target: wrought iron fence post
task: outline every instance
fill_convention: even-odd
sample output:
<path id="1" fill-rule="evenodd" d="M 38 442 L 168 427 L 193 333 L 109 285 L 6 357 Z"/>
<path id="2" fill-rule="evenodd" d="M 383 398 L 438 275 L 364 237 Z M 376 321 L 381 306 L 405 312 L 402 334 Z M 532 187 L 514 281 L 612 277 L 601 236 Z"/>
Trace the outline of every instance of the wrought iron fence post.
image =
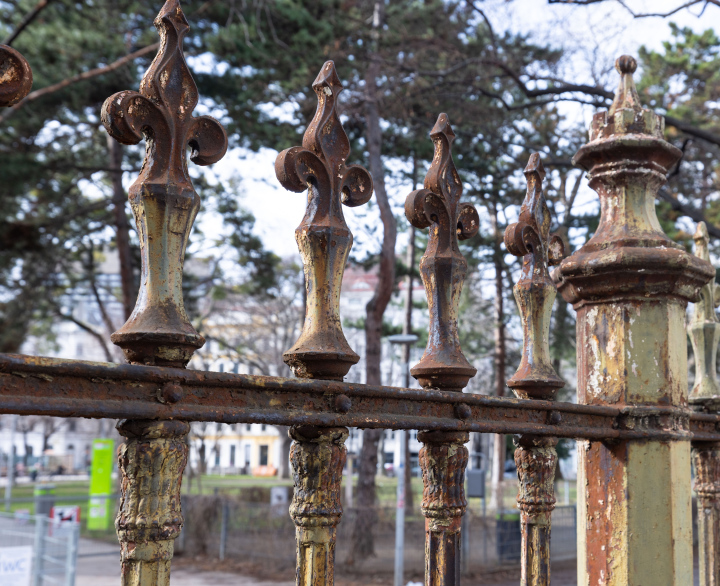
<path id="1" fill-rule="evenodd" d="M 202 166 L 217 162 L 227 151 L 227 138 L 223 127 L 210 116 L 193 117 L 192 113 L 198 101 L 197 89 L 184 59 L 182 43 L 189 26 L 177 0 L 167 0 L 154 22 L 162 41 L 158 54 L 143 78 L 139 92 L 122 91 L 107 99 L 102 110 L 102 121 L 109 134 L 123 144 L 135 144 L 146 138 L 146 156 L 140 175 L 128 191 L 140 241 L 142 266 L 140 290 L 134 311 L 122 328 L 111 336 L 111 340 L 122 348 L 129 363 L 184 368 L 195 350 L 204 344 L 204 338 L 194 330 L 185 312 L 182 291 L 183 264 L 186 244 L 201 201 L 187 173 L 187 147 L 192 147 L 191 159 Z M 185 421 L 123 420 L 118 425 L 118 431 L 128 440 L 119 450 L 119 466 L 122 477 L 121 498 L 116 527 L 121 544 L 123 586 L 168 586 L 175 539 L 182 528 L 180 489 L 188 451 L 186 436 L 190 428 Z M 157 390 L 160 403 L 174 404 L 183 398 L 183 388 L 169 381 Z"/>
<path id="2" fill-rule="evenodd" d="M 720 586 L 720 442 L 692 442 L 692 452 L 696 476 L 694 487 L 698 498 L 699 577 L 701 586 Z M 689 397 L 690 406 L 697 411 L 709 413 L 720 413 L 720 385 L 717 380 L 716 369 L 717 353 L 720 340 L 720 325 L 715 309 L 720 302 L 720 287 L 713 281 L 702 287 L 700 300 L 694 305 L 688 328 L 695 358 L 695 381 Z M 694 255 L 709 262 L 709 237 L 705 223 L 700 221 L 694 236 L 696 247 Z"/>
<path id="3" fill-rule="evenodd" d="M 304 134 L 302 146 L 289 148 L 278 155 L 275 165 L 277 179 L 289 191 L 309 193 L 306 214 L 295 233 L 304 266 L 307 295 L 306 314 L 301 335 L 292 348 L 284 353 L 284 360 L 299 378 L 342 380 L 352 365 L 358 362 L 359 356 L 349 347 L 342 330 L 339 313 L 339 302 L 342 279 L 353 238 L 343 216 L 342 204 L 352 207 L 368 202 L 373 192 L 372 178 L 363 167 L 344 164 L 350 152 L 350 144 L 338 116 L 337 99 L 343 88 L 332 60 L 324 64 L 312 86 L 318 97 L 317 112 Z M 294 490 L 290 513 L 296 526 L 297 554 L 296 584 L 306 586 L 333 586 L 336 528 L 342 514 L 340 490 L 347 452 L 344 443 L 348 435 L 348 428 L 303 426 L 289 429 L 290 437 L 294 440 L 291 450 Z M 346 395 L 337 395 L 334 406 L 340 414 L 351 410 L 351 401 Z"/>
<path id="4" fill-rule="evenodd" d="M 642 107 L 632 77 L 637 65 L 633 57 L 621 56 L 615 65 L 622 78 L 611 109 L 594 114 L 589 142 L 579 150 L 573 162 L 588 171 L 589 185 L 599 193 L 601 214 L 599 226 L 591 239 L 571 256 L 563 260 L 556 274 L 561 294 L 577 310 L 578 402 L 582 404 L 622 406 L 624 412 L 616 420 L 617 429 L 663 429 L 668 435 L 649 441 L 641 438 L 616 441 L 583 441 L 578 443 L 578 584 L 647 584 L 685 586 L 692 583 L 692 551 L 691 542 L 689 412 L 687 408 L 687 355 L 683 320 L 687 302 L 696 300 L 702 287 L 715 275 L 710 264 L 689 254 L 662 232 L 654 207 L 657 190 L 665 182 L 668 169 L 681 157 L 680 151 L 663 139 L 664 118 Z M 663 415 L 643 416 L 643 407 L 670 407 Z"/>
<path id="5" fill-rule="evenodd" d="M 430 319 L 428 344 L 421 360 L 410 371 L 424 389 L 437 389 L 461 392 L 477 371 L 463 356 L 458 336 L 458 303 L 468 264 L 459 249 L 458 239 L 469 239 L 477 233 L 479 226 L 478 213 L 472 205 L 460 202 L 462 183 L 452 160 L 451 145 L 455 137 L 446 114 L 440 114 L 430 134 L 434 143 L 435 155 L 424 181 L 424 188 L 412 192 L 406 199 L 405 214 L 415 228 L 431 228 L 426 252 L 420 261 L 420 271 L 427 295 Z M 418 440 L 424 444 L 419 456 L 424 488 L 421 509 L 426 519 L 425 586 L 453 586 L 459 584 L 461 571 L 461 519 L 467 505 L 464 490 L 464 476 L 468 461 L 468 451 L 464 444 L 470 439 L 467 432 L 425 430 L 418 433 Z M 471 414 L 468 405 L 458 404 L 456 416 L 466 420 Z"/>
<path id="6" fill-rule="evenodd" d="M 507 250 L 512 254 L 523 258 L 522 272 L 514 290 L 523 325 L 523 351 L 519 368 L 507 384 L 519 398 L 553 400 L 557 392 L 565 384 L 552 367 L 549 352 L 550 317 L 557 292 L 548 272 L 548 266 L 558 264 L 564 254 L 564 245 L 560 237 L 549 234 L 551 219 L 543 194 L 544 169 L 538 153 L 532 153 L 524 172 L 527 180 L 527 193 L 522 205 L 518 221 L 507 228 L 504 237 Z M 554 482 L 557 463 L 556 438 L 524 434 L 514 439 L 517 447 L 514 455 L 519 482 L 517 501 L 521 514 L 521 586 L 550 586 L 550 551 L 551 513 L 555 506 Z"/>

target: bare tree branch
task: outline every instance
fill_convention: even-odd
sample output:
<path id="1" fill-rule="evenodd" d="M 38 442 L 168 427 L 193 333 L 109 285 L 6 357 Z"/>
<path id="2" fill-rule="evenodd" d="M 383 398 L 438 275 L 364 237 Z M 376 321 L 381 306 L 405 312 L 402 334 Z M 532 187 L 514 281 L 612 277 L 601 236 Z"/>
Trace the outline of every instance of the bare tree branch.
<path id="1" fill-rule="evenodd" d="M 0 116 L 0 123 L 4 122 L 14 113 L 28 103 L 47 95 L 56 92 L 76 83 L 90 79 L 113 71 L 140 57 L 157 50 L 161 43 L 154 43 L 125 56 L 108 65 L 90 70 L 74 76 L 65 79 L 55 84 L 34 91 L 29 94 L 22 100 L 10 108 L 6 109 L 6 114 Z"/>
<path id="2" fill-rule="evenodd" d="M 37 17 L 41 13 L 43 9 L 47 7 L 52 0 L 40 0 L 33 10 L 26 15 L 15 29 L 4 42 L 4 44 L 10 46 L 17 38 Z"/>

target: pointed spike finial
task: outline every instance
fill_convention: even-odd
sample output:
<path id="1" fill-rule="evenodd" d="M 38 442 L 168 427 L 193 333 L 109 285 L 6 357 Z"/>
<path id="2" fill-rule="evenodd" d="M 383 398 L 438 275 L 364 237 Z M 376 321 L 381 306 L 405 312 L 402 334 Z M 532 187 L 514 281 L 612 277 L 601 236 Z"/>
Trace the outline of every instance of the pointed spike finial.
<path id="1" fill-rule="evenodd" d="M 687 333 L 690 338 L 695 358 L 695 381 L 689 397 L 690 403 L 703 407 L 712 411 L 720 409 L 720 384 L 717 379 L 716 366 L 718 344 L 720 340 L 720 321 L 715 310 L 720 304 L 720 287 L 714 279 L 702 287 L 699 300 L 693 306 L 687 329 Z M 710 261 L 709 246 L 709 234 L 705 222 L 700 221 L 693 237 L 695 244 L 695 256 L 706 261 Z"/>
<path id="2" fill-rule="evenodd" d="M 458 240 L 464 240 L 477 234 L 479 227 L 479 217 L 474 205 L 459 202 L 462 192 L 462 182 L 453 162 L 451 146 L 456 136 L 445 113 L 439 115 L 430 135 L 434 143 L 435 151 L 433 160 L 424 182 L 424 188 L 413 192 L 406 198 L 405 209 L 406 216 L 413 226 L 420 228 L 431 227 L 427 250 L 420 263 L 421 274 L 426 290 L 430 311 L 430 336 L 425 352 L 420 362 L 410 370 L 423 387 L 462 390 L 476 371 L 462 354 L 457 331 L 457 319 L 459 295 L 467 268 L 467 263 L 459 249 Z"/>
<path id="3" fill-rule="evenodd" d="M 710 261 L 709 250 L 709 234 L 705 222 L 701 220 L 698 224 L 693 237 L 696 247 L 695 252 L 695 256 Z"/>
<path id="4" fill-rule="evenodd" d="M 634 82 L 633 75 L 637 67 L 637 62 L 632 56 L 626 55 L 622 55 L 616 61 L 615 67 L 621 77 L 613 102 L 607 114 L 611 117 L 617 111 L 621 109 L 632 109 L 638 112 L 642 110 L 642 105 Z"/>
<path id="5" fill-rule="evenodd" d="M 184 308 L 182 288 L 182 270 L 186 245 L 200 202 L 187 172 L 187 149 L 191 147 L 191 160 L 200 165 L 209 165 L 221 159 L 227 150 L 227 137 L 224 129 L 217 120 L 209 116 L 193 117 L 193 111 L 198 101 L 197 88 L 184 58 L 182 40 L 189 27 L 178 0 L 167 0 L 154 22 L 161 39 L 161 45 L 155 58 L 142 79 L 139 91 L 122 91 L 108 98 L 103 105 L 101 119 L 108 133 L 122 144 L 136 144 L 146 138 L 146 154 L 141 172 L 128 191 L 140 238 L 143 277 L 136 307 L 125 325 L 111 336 L 111 340 L 122 348 L 130 362 L 184 367 L 197 347 L 204 345 L 204 340 L 191 325 Z"/>
<path id="6" fill-rule="evenodd" d="M 307 294 L 306 317 L 300 337 L 283 358 L 299 378 L 341 379 L 360 358 L 349 346 L 343 334 L 339 314 L 339 298 L 343 275 L 353 238 L 344 219 L 341 203 L 352 208 L 368 202 L 373 192 L 372 177 L 362 166 L 345 164 L 351 149 L 349 140 L 341 124 L 337 110 L 337 97 L 343 88 L 333 62 L 327 60 L 313 84 L 318 100 L 316 112 L 304 135 L 302 147 L 293 147 L 280 153 L 276 159 L 275 168 L 277 178 L 286 189 L 296 192 L 308 191 L 308 202 L 304 219 L 296 231 L 296 237 L 305 269 Z"/>
<path id="7" fill-rule="evenodd" d="M 559 388 L 564 387 L 564 382 L 557 374 L 552 366 L 549 354 L 549 319 L 556 292 L 548 272 L 548 266 L 558 264 L 564 255 L 564 243 L 558 235 L 549 235 L 551 220 L 550 213 L 543 194 L 543 183 L 545 172 L 539 153 L 532 153 L 524 171 L 527 182 L 527 191 L 522 204 L 518 222 L 508 226 L 503 237 L 507 250 L 512 254 L 523 258 L 522 272 L 514 290 L 523 325 L 523 350 L 521 362 L 517 372 L 507 383 L 520 398 L 552 399 Z"/>
<path id="8" fill-rule="evenodd" d="M 16 50 L 6 45 L 0 45 L 0 107 L 9 107 L 16 104 L 26 97 L 32 87 L 33 79 L 32 71 L 26 59 Z"/>

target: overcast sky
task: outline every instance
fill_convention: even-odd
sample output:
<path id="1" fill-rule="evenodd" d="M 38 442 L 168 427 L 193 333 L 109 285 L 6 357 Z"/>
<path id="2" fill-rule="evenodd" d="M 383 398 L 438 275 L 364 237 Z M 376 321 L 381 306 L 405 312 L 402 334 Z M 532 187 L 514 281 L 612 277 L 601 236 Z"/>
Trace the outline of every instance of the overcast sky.
<path id="1" fill-rule="evenodd" d="M 563 64 L 568 78 L 589 84 L 599 80 L 607 87 L 615 87 L 617 77 L 612 68 L 615 58 L 624 53 L 636 55 L 639 46 L 643 45 L 661 51 L 663 41 L 670 39 L 670 21 L 700 31 L 709 28 L 720 29 L 720 8 L 710 5 L 700 17 L 700 8 L 685 9 L 669 18 L 649 18 L 635 19 L 618 3 L 613 1 L 587 6 L 548 4 L 546 0 L 489 0 L 481 3 L 497 31 L 507 30 L 531 35 L 538 41 L 566 48 L 570 52 Z M 227 154 L 224 160 L 214 166 L 212 172 L 225 179 L 234 174 L 242 178 L 243 192 L 242 204 L 256 216 L 256 231 L 269 249 L 284 257 L 297 255 L 293 232 L 304 215 L 305 195 L 287 192 L 279 186 L 274 174 L 275 151 L 267 149 L 259 153 L 250 153 L 236 148 Z M 682 4 L 681 0 L 627 0 L 626 4 L 637 12 L 664 12 Z M 589 122 L 593 110 L 568 103 L 563 110 L 571 121 Z M 362 247 L 362 228 L 354 210 L 344 209 L 347 220 L 356 237 L 356 243 Z M 410 185 L 389 185 L 389 195 L 400 207 L 410 189 Z M 209 217 L 203 227 L 209 236 L 219 228 Z M 594 205 L 596 199 L 588 190 L 581 205 Z M 367 212 L 362 212 L 362 222 L 373 221 Z M 350 162 L 357 162 L 357 153 L 351 153 Z M 400 235 L 398 247 L 404 246 L 404 236 Z M 318 66 L 322 65 L 323 57 L 319 57 Z M 308 78 L 308 92 L 312 80 Z"/>

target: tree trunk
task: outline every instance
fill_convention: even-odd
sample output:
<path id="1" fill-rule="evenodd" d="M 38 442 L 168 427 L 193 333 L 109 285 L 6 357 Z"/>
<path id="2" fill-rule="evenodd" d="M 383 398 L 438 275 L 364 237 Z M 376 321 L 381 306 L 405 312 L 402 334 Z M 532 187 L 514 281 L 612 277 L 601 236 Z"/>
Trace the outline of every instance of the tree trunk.
<path id="1" fill-rule="evenodd" d="M 386 193 L 381 149 L 382 133 L 380 126 L 377 80 L 380 75 L 380 58 L 375 52 L 377 48 L 377 38 L 381 29 L 384 15 L 384 1 L 377 1 L 375 5 L 373 19 L 374 50 L 369 56 L 370 62 L 366 75 L 365 117 L 366 127 L 366 139 L 369 156 L 369 169 L 373 178 L 375 195 L 383 225 L 383 238 L 379 265 L 378 282 L 373 296 L 366 306 L 366 383 L 370 385 L 381 385 L 381 336 L 383 316 L 391 297 L 394 286 L 395 266 L 396 223 Z M 374 547 L 372 531 L 375 524 L 375 477 L 377 466 L 377 449 L 382 430 L 363 430 L 363 444 L 360 454 L 357 499 L 357 516 L 353 536 L 353 546 L 347 562 L 361 561 L 374 554 Z"/>
<path id="2" fill-rule="evenodd" d="M 490 215 L 491 223 L 494 233 L 494 252 L 493 257 L 495 272 L 495 287 L 496 287 L 494 308 L 495 312 L 494 353 L 494 363 L 496 390 L 496 395 L 500 397 L 505 394 L 505 374 L 506 352 L 504 314 L 503 260 L 501 247 L 502 237 L 498 224 L 496 203 L 494 200 L 490 207 Z M 503 508 L 503 483 L 505 456 L 505 436 L 501 434 L 495 434 L 494 439 L 491 478 L 491 497 L 489 507 L 497 510 Z"/>
<path id="3" fill-rule="evenodd" d="M 107 140 L 109 155 L 110 176 L 113 189 L 114 218 L 116 231 L 116 244 L 118 251 L 120 270 L 122 297 L 125 319 L 128 319 L 134 308 L 137 292 L 134 282 L 132 256 L 130 245 L 130 228 L 125 209 L 127 198 L 122 182 L 122 166 L 123 154 L 121 144 L 108 135 Z"/>

